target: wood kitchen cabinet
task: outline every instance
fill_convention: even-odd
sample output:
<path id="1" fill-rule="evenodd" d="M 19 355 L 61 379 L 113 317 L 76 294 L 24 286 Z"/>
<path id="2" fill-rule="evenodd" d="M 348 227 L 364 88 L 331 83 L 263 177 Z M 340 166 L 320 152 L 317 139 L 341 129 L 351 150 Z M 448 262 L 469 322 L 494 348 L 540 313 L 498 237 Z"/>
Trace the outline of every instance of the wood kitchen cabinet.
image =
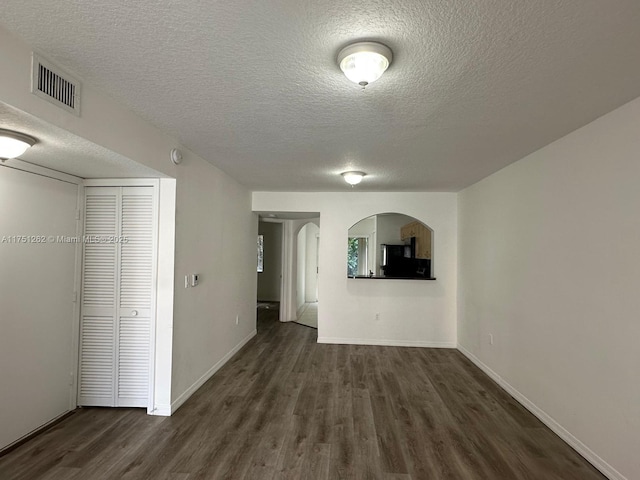
<path id="1" fill-rule="evenodd" d="M 405 240 L 416 236 L 416 229 L 417 225 L 419 222 L 414 221 L 401 227 L 401 240 Z"/>
<path id="2" fill-rule="evenodd" d="M 418 221 L 414 221 L 401 227 L 401 240 L 406 240 L 415 237 L 415 258 L 424 259 L 431 259 L 431 231 L 425 225 Z"/>

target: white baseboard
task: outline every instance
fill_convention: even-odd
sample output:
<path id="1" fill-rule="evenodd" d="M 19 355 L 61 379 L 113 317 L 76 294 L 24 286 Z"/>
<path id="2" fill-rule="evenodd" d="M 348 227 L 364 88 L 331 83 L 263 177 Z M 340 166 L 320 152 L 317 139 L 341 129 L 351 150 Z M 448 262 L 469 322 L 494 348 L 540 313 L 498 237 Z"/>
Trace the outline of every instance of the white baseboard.
<path id="1" fill-rule="evenodd" d="M 172 412 L 172 409 L 171 405 L 167 404 L 164 404 L 160 405 L 156 405 L 153 411 L 148 412 L 149 415 L 162 416 L 171 416 Z"/>
<path id="2" fill-rule="evenodd" d="M 239 343 L 220 360 L 215 364 L 174 401 L 172 403 L 170 407 L 170 415 L 174 413 L 183 404 L 212 376 L 223 366 L 248 342 L 257 334 L 257 330 L 254 330 Z"/>
<path id="3" fill-rule="evenodd" d="M 548 414 L 538 407 L 530 400 L 516 389 L 468 350 L 458 343 L 457 347 L 460 352 L 490 377 L 502 388 L 521 404 L 575 450 L 610 480 L 629 480 L 605 461 L 567 430 Z"/>
<path id="4" fill-rule="evenodd" d="M 452 342 L 436 342 L 405 340 L 370 339 L 339 338 L 331 337 L 318 337 L 317 343 L 334 344 L 346 344 L 361 345 L 384 346 L 415 347 L 438 348 L 456 348 L 456 343 Z"/>
<path id="5" fill-rule="evenodd" d="M 52 425 L 62 420 L 66 416 L 72 413 L 73 409 L 64 412 L 60 414 L 36 428 L 27 433 L 23 435 L 17 439 L 6 445 L 0 445 L 0 453 L 8 451 L 18 445 L 32 438 L 48 429 Z"/>

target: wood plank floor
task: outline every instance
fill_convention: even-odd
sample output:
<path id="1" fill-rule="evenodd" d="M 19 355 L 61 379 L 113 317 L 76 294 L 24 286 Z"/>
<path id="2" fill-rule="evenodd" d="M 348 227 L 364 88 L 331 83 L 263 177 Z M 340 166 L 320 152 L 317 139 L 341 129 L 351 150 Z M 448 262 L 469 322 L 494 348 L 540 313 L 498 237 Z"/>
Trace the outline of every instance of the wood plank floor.
<path id="1" fill-rule="evenodd" d="M 259 334 L 188 401 L 173 417 L 151 417 L 139 409 L 84 408 L 49 430 L 0 458 L 0 478 L 4 480 L 51 480 L 132 479 L 173 480 L 246 479 L 262 480 L 299 479 L 461 480 L 472 479 L 582 480 L 605 479 L 601 474 L 455 350 L 410 348 L 326 345 L 316 344 L 317 331 L 297 324 L 278 324 L 276 310 L 261 310 L 259 317 Z"/>

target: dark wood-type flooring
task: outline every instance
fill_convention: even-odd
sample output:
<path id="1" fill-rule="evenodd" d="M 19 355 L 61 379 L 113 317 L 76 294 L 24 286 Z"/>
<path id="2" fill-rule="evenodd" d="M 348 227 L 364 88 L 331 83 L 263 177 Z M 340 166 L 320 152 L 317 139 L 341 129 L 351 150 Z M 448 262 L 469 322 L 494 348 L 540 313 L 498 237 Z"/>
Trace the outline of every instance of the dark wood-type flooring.
<path id="1" fill-rule="evenodd" d="M 295 479 L 369 479 L 392 480 L 482 479 L 601 480 L 603 476 L 456 350 L 440 349 L 328 345 L 316 344 L 317 331 L 300 325 L 277 323 L 277 310 L 259 311 L 259 334 L 171 417 L 148 417 L 142 409 L 82 408 L 61 423 L 0 458 L 0 480 L 45 480 L 138 479 L 163 480 L 246 479 L 266 480 Z"/>

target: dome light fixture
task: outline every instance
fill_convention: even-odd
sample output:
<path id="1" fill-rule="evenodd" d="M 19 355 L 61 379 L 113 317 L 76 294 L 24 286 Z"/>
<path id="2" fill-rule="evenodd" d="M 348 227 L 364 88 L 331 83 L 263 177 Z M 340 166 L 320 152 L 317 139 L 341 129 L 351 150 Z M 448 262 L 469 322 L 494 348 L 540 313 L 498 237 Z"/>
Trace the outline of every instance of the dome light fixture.
<path id="1" fill-rule="evenodd" d="M 363 172 L 359 171 L 349 171 L 341 174 L 346 182 L 349 184 L 353 186 L 359 184 L 362 180 L 365 175 L 367 175 Z"/>
<path id="2" fill-rule="evenodd" d="M 364 87 L 380 78 L 389 66 L 392 60 L 392 52 L 390 48 L 380 43 L 374 42 L 359 42 L 350 45 L 342 49 L 338 55 L 338 63 L 345 76 L 351 81 Z"/>
<path id="3" fill-rule="evenodd" d="M 21 156 L 25 151 L 36 143 L 35 139 L 27 135 L 10 130 L 0 129 L 0 158 L 2 161 L 15 158 Z"/>

